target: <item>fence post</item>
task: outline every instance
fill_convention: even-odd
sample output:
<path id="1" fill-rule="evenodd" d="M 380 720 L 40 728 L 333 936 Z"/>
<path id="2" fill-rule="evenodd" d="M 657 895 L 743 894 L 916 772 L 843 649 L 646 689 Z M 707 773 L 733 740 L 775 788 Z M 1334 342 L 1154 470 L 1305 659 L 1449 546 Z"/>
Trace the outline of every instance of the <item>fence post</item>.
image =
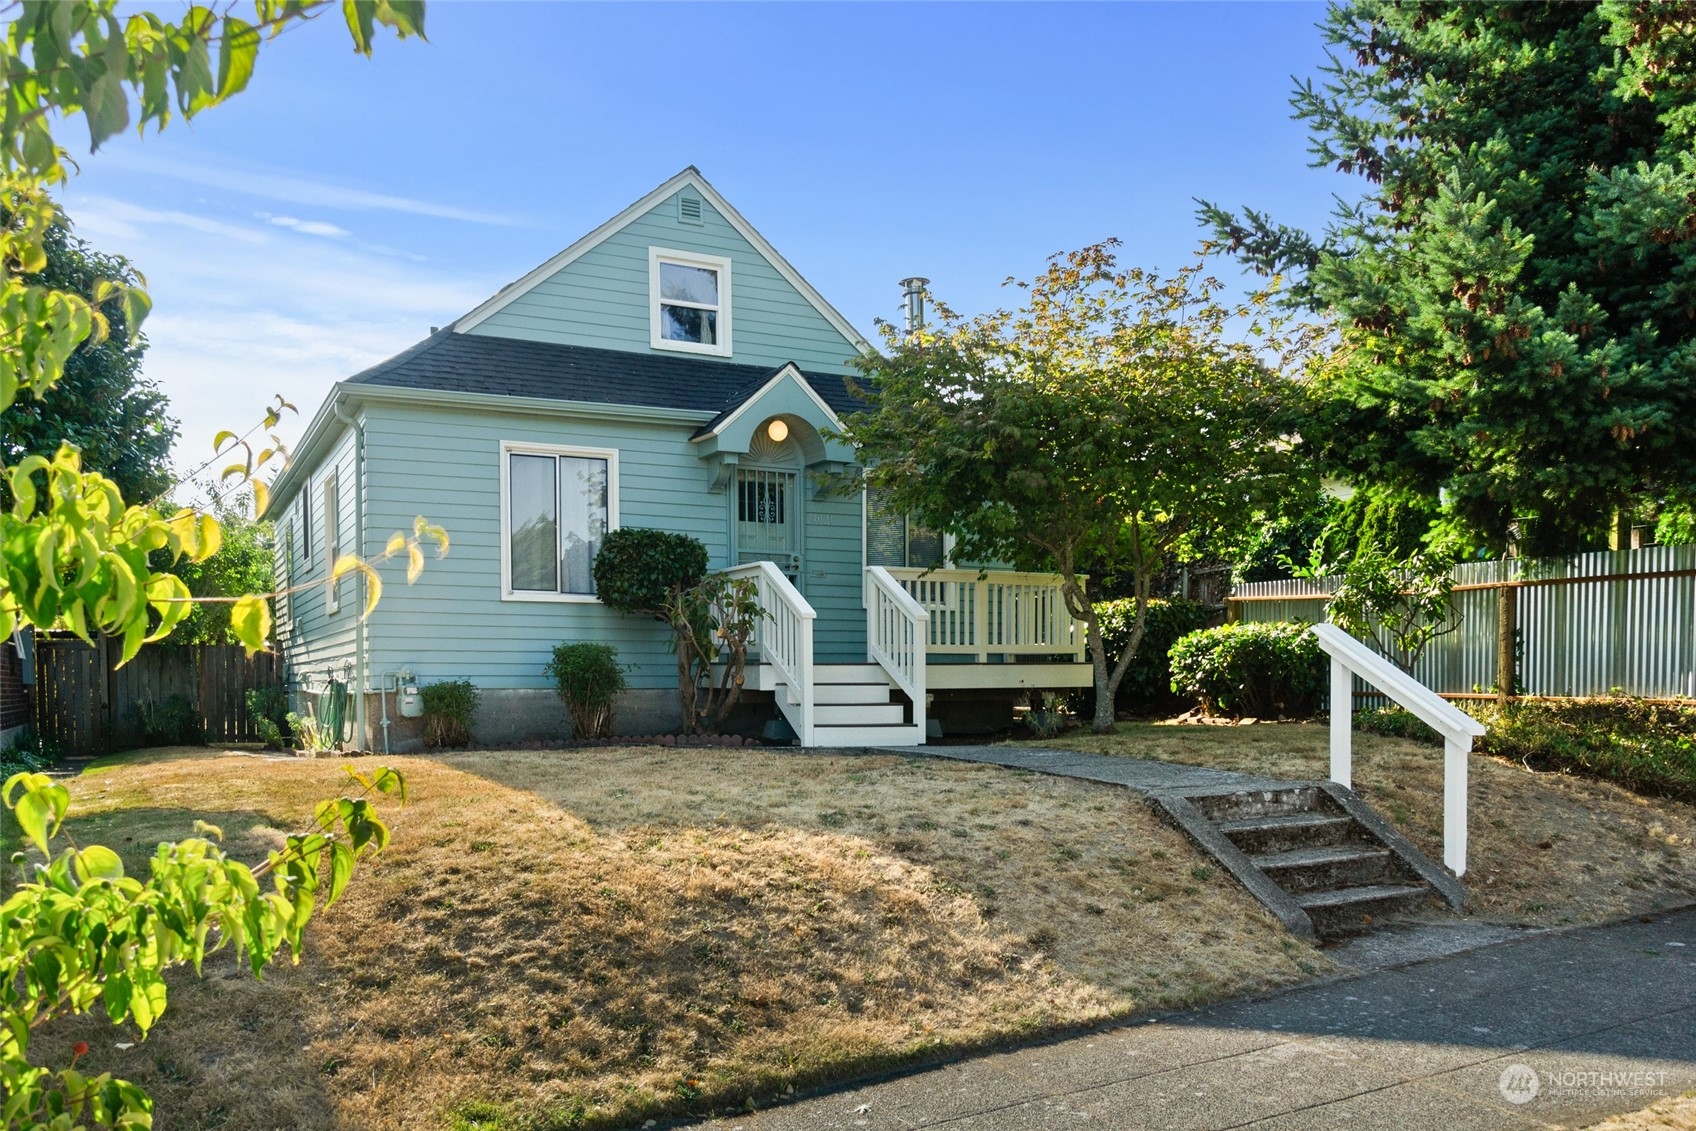
<path id="1" fill-rule="evenodd" d="M 1498 589 L 1498 627 L 1496 675 L 1497 702 L 1504 707 L 1512 695 L 1516 680 L 1515 663 L 1515 640 L 1517 629 L 1517 587 L 1505 581 Z"/>

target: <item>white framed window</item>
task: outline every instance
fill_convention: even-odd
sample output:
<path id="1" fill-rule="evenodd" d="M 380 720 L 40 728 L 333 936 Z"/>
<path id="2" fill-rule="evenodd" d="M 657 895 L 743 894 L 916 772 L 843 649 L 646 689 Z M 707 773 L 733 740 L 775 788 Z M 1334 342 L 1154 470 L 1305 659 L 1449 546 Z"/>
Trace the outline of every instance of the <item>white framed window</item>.
<path id="1" fill-rule="evenodd" d="M 614 449 L 504 442 L 500 445 L 502 600 L 586 602 L 595 601 L 593 561 L 607 532 L 618 527 L 618 452 Z"/>
<path id="2" fill-rule="evenodd" d="M 303 569 L 310 571 L 312 562 L 312 528 L 311 517 L 312 509 L 311 502 L 313 497 L 311 477 L 307 477 L 303 483 L 299 498 L 301 546 L 300 564 Z"/>
<path id="3" fill-rule="evenodd" d="M 338 478 L 332 473 L 324 481 L 322 487 L 322 503 L 323 507 L 322 524 L 324 541 L 327 594 L 326 601 L 326 611 L 333 614 L 339 610 L 339 582 L 334 576 L 335 565 L 340 555 L 340 516 Z"/>
<path id="4" fill-rule="evenodd" d="M 650 324 L 652 348 L 724 356 L 731 356 L 731 262 L 729 258 L 650 247 Z"/>

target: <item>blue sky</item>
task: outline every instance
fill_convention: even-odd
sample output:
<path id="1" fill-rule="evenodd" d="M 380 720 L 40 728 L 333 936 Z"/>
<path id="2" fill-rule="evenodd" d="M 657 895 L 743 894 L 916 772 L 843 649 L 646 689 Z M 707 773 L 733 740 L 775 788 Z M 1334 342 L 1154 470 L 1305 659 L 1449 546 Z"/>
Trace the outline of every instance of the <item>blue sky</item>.
<path id="1" fill-rule="evenodd" d="M 429 43 L 382 41 L 373 60 L 358 58 L 333 16 L 294 30 L 264 48 L 250 91 L 196 119 L 140 140 L 129 134 L 86 160 L 63 199 L 81 234 L 103 249 L 127 254 L 148 277 L 156 304 L 146 371 L 165 388 L 183 425 L 179 465 L 201 462 L 218 428 L 244 429 L 277 391 L 301 407 L 295 435 L 335 380 L 394 353 L 471 308 L 686 165 L 693 164 L 850 320 L 869 335 L 874 317 L 896 317 L 903 275 L 929 275 L 935 292 L 968 313 L 998 303 L 1005 275 L 1030 276 L 1053 253 L 1117 235 L 1127 263 L 1171 268 L 1188 257 L 1200 238 L 1192 197 L 1263 206 L 1283 221 L 1316 228 L 1350 180 L 1307 165 L 1304 130 L 1288 118 L 1291 75 L 1311 75 L 1322 61 L 1316 4 L 513 4 L 433 1 L 428 10 Z"/>

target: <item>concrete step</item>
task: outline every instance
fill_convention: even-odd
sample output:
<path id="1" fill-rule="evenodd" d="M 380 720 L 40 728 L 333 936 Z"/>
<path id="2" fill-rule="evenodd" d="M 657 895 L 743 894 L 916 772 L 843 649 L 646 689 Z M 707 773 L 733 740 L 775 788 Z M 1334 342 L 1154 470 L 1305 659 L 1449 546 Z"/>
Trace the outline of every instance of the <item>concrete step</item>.
<path id="1" fill-rule="evenodd" d="M 814 718 L 816 726 L 873 726 L 896 725 L 904 723 L 906 712 L 905 705 L 889 702 L 886 690 L 882 703 L 868 703 L 862 702 L 839 704 L 815 703 Z"/>
<path id="2" fill-rule="evenodd" d="M 1239 848 L 1248 853 L 1273 853 L 1341 843 L 1356 836 L 1358 829 L 1351 817 L 1320 811 L 1273 816 L 1251 817 L 1219 822 L 1217 827 Z"/>
<path id="3" fill-rule="evenodd" d="M 1190 797 L 1191 802 L 1211 821 L 1221 822 L 1260 817 L 1284 816 L 1312 812 L 1322 807 L 1321 792 L 1317 787 L 1303 785 L 1282 789 L 1242 791 Z"/>
<path id="4" fill-rule="evenodd" d="M 1387 848 L 1357 844 L 1320 846 L 1250 856 L 1251 861 L 1281 888 L 1295 894 L 1374 884 L 1404 878 L 1391 873 L 1391 854 Z"/>
<path id="5" fill-rule="evenodd" d="M 1400 912 L 1414 910 L 1433 892 L 1426 885 L 1396 884 L 1376 884 L 1302 893 L 1293 896 L 1295 903 L 1307 912 L 1321 938 L 1331 938 L 1360 933 L 1371 929 L 1377 921 Z"/>
<path id="6" fill-rule="evenodd" d="M 923 745 L 925 740 L 923 728 L 904 724 L 880 726 L 815 726 L 814 745 L 822 747 L 851 747 L 864 746 L 887 747 L 906 747 Z"/>
<path id="7" fill-rule="evenodd" d="M 815 683 L 814 702 L 818 704 L 886 704 L 891 700 L 891 688 L 885 683 Z"/>

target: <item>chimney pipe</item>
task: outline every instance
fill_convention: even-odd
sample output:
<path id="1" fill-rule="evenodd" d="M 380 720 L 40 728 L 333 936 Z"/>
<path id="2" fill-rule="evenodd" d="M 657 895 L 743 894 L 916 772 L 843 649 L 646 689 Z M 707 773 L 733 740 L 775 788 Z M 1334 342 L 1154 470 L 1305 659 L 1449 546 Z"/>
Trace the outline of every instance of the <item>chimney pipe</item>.
<path id="1" fill-rule="evenodd" d="M 917 334 L 924 326 L 926 288 L 930 280 L 922 277 L 909 277 L 901 280 L 905 302 L 905 330 L 910 335 Z"/>

